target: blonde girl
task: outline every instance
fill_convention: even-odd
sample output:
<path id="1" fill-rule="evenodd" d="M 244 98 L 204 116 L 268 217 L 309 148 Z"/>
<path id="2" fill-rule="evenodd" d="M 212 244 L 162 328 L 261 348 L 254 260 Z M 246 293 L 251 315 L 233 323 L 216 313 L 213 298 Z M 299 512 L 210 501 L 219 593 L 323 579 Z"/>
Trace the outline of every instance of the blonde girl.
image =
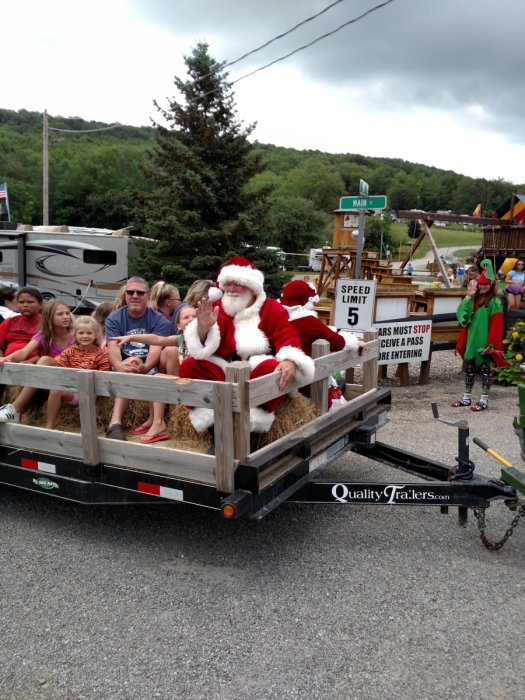
<path id="1" fill-rule="evenodd" d="M 163 281 L 160 281 L 153 285 L 150 291 L 150 306 L 155 310 L 162 314 L 166 319 L 171 321 L 174 311 L 181 301 L 180 294 L 176 286 L 168 284 Z"/>
<path id="2" fill-rule="evenodd" d="M 91 316 L 93 318 L 97 321 L 100 327 L 102 335 L 102 339 L 100 343 L 100 347 L 105 350 L 106 346 L 105 329 L 106 320 L 109 315 L 113 310 L 113 304 L 109 302 L 101 302 L 92 313 Z"/>
<path id="3" fill-rule="evenodd" d="M 0 359 L 0 371 L 5 362 L 21 362 L 30 361 L 31 355 L 38 357 L 36 364 L 42 366 L 54 366 L 56 362 L 55 358 L 73 342 L 74 337 L 72 325 L 72 316 L 68 305 L 57 300 L 52 300 L 44 304 L 42 311 L 42 319 L 41 328 L 24 347 Z M 12 404 L 6 404 L 0 407 L 0 422 L 19 422 L 21 414 L 29 407 L 38 390 L 32 387 L 23 387 Z"/>
<path id="4" fill-rule="evenodd" d="M 107 353 L 101 348 L 102 334 L 100 326 L 92 316 L 80 316 L 75 319 L 73 327 L 75 338 L 73 344 L 56 358 L 56 365 L 60 367 L 95 370 L 110 371 L 111 367 Z M 50 390 L 48 399 L 46 427 L 52 429 L 56 427 L 56 420 L 62 403 L 66 402 L 77 407 L 79 400 L 79 393 L 55 390 Z"/>

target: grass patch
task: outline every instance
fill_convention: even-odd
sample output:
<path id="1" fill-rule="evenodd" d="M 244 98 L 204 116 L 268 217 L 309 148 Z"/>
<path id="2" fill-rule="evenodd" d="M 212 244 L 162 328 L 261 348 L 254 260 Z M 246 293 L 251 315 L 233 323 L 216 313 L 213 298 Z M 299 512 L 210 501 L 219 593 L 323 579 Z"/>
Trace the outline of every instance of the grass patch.
<path id="1" fill-rule="evenodd" d="M 467 257 L 472 251 L 472 247 L 481 247 L 483 235 L 481 230 L 473 227 L 464 230 L 462 226 L 450 225 L 446 227 L 432 227 L 431 232 L 437 247 L 448 249 L 450 255 L 455 255 L 461 259 Z M 393 243 L 393 260 L 398 261 L 403 259 L 410 249 L 412 242 L 408 235 L 406 224 L 392 224 L 391 230 Z M 419 259 L 425 256 L 431 249 L 426 236 L 414 254 L 414 259 Z"/>

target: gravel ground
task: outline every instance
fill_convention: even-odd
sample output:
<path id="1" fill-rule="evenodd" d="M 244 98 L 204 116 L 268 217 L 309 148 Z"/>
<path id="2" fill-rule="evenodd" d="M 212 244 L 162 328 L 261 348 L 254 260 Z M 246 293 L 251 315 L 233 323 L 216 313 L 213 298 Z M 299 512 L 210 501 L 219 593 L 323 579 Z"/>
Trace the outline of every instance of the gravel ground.
<path id="1" fill-rule="evenodd" d="M 2 573 L 1 577 L 0 696 L 6 700 L 174 698 L 310 699 L 353 698 L 380 699 L 497 698 L 522 696 L 525 679 L 523 618 L 524 600 L 525 520 L 498 554 L 482 546 L 472 516 L 466 528 L 458 528 L 455 512 L 445 517 L 438 508 L 285 505 L 260 522 L 222 522 L 213 513 L 188 507 L 79 507 L 5 488 L 0 491 Z M 462 388 L 459 364 L 449 351 L 433 357 L 430 385 L 417 387 L 414 365 L 411 387 L 397 388 L 395 378 L 382 380 L 394 391 L 391 421 L 380 431 L 380 439 L 452 464 L 457 453 L 457 431 L 432 419 L 429 402 L 437 400 L 443 417 L 451 419 L 466 413 L 447 406 Z M 495 387 L 489 411 L 475 415 L 467 411 L 472 436 L 478 435 L 517 465 L 522 463 L 510 420 L 516 412 L 516 389 Z M 395 470 L 355 455 L 347 455 L 326 471 L 328 476 L 351 479 L 403 480 Z M 500 537 L 513 516 L 501 504 L 494 504 L 488 511 L 489 534 Z M 498 477 L 498 463 L 473 445 L 470 453 L 480 473 Z"/>

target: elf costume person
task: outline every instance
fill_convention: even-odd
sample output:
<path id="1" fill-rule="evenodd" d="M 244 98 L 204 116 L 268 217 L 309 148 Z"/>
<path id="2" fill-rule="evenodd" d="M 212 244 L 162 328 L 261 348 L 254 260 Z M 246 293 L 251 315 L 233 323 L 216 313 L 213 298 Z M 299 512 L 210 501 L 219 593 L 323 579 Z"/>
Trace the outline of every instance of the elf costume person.
<path id="1" fill-rule="evenodd" d="M 179 377 L 220 381 L 225 381 L 224 369 L 231 361 L 244 360 L 250 364 L 250 379 L 276 372 L 280 373 L 279 390 L 283 390 L 296 379 L 302 384 L 311 382 L 315 372 L 314 361 L 303 352 L 298 335 L 289 321 L 287 312 L 277 300 L 268 298 L 264 290 L 264 275 L 256 266 L 241 256 L 234 256 L 220 268 L 216 283 L 223 292 L 222 300 L 213 302 L 207 298 L 200 301 L 197 308 L 197 317 L 185 328 L 184 335 L 189 356 L 180 367 Z M 250 431 L 256 433 L 268 432 L 273 422 L 276 409 L 287 397 L 280 396 L 265 403 L 263 407 L 250 408 Z M 191 410 L 189 416 L 191 423 L 199 433 L 210 428 L 214 420 L 213 409 L 199 407 Z"/>
<path id="2" fill-rule="evenodd" d="M 508 364 L 502 354 L 503 312 L 501 303 L 496 294 L 496 284 L 491 260 L 483 260 L 480 265 L 482 271 L 478 279 L 469 282 L 466 296 L 460 303 L 456 313 L 458 321 L 462 327 L 454 353 L 461 356 L 465 362 L 466 376 L 463 398 L 450 405 L 454 407 L 469 406 L 471 411 L 477 412 L 487 410 L 491 385 L 493 364 L 504 365 Z M 472 406 L 472 392 L 476 373 L 481 373 L 482 384 L 480 400 Z"/>

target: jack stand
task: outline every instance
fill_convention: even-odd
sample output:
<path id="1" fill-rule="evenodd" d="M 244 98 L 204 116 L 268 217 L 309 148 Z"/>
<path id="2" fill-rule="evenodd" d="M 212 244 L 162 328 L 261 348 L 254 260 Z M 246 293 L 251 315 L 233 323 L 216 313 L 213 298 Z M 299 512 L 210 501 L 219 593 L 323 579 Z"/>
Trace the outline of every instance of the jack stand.
<path id="1" fill-rule="evenodd" d="M 437 405 L 434 401 L 431 405 L 433 416 L 435 419 L 448 425 L 458 428 L 458 456 L 456 457 L 457 467 L 451 474 L 450 480 L 467 480 L 472 479 L 475 468 L 474 464 L 469 457 L 469 429 L 467 421 L 463 420 L 456 421 L 452 421 L 440 418 Z"/>

